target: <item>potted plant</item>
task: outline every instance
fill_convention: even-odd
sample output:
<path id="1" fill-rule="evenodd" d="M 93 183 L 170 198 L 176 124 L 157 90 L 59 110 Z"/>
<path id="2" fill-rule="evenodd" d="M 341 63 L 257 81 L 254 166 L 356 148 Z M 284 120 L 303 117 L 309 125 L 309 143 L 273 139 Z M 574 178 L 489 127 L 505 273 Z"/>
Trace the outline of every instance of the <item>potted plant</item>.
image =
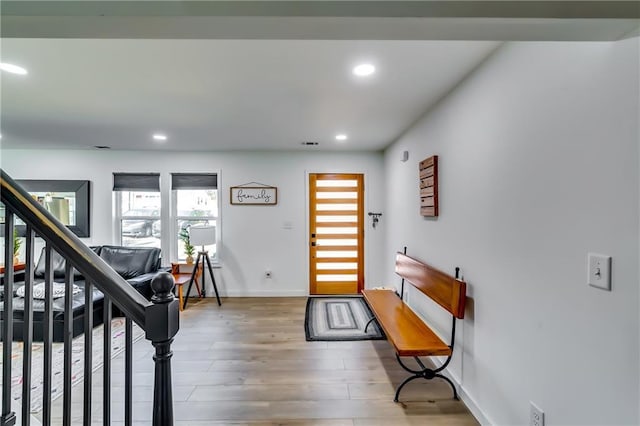
<path id="1" fill-rule="evenodd" d="M 193 255 L 195 254 L 195 250 L 194 246 L 190 242 L 190 238 L 188 229 L 182 229 L 179 234 L 180 239 L 184 242 L 184 252 L 187 256 L 186 260 L 187 264 L 191 264 L 194 262 Z"/>
<path id="2" fill-rule="evenodd" d="M 20 263 L 19 262 L 19 254 L 20 248 L 22 244 L 22 239 L 18 236 L 18 232 L 16 228 L 15 227 L 13 232 L 14 246 L 13 254 L 14 260 L 14 264 Z"/>

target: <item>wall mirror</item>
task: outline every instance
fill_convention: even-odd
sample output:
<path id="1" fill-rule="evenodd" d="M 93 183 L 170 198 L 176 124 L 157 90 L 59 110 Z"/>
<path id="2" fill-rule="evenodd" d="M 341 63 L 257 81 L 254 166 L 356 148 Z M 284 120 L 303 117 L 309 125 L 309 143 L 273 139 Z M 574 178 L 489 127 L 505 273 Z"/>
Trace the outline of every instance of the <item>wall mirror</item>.
<path id="1" fill-rule="evenodd" d="M 90 237 L 90 181 L 86 180 L 17 180 L 18 183 L 39 203 L 65 225 L 75 234 L 79 237 Z M 22 221 L 18 221 L 17 224 L 20 235 L 24 235 L 24 225 L 20 225 Z"/>

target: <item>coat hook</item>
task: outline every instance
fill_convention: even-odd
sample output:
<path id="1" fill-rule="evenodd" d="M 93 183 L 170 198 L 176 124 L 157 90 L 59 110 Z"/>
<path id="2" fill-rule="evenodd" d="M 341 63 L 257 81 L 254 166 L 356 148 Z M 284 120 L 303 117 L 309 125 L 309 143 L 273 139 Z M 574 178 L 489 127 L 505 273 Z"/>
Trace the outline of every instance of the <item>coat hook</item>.
<path id="1" fill-rule="evenodd" d="M 372 217 L 372 227 L 375 229 L 379 221 L 379 219 L 382 215 L 382 213 L 378 213 L 370 212 L 367 214 Z"/>

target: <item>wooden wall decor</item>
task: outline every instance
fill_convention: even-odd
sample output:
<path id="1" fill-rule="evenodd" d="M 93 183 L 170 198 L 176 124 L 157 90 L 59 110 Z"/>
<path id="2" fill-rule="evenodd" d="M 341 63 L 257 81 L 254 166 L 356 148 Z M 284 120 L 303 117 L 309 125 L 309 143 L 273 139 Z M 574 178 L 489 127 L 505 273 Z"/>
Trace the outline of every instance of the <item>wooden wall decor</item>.
<path id="1" fill-rule="evenodd" d="M 419 163 L 420 189 L 420 214 L 425 217 L 438 217 L 438 156 L 434 155 L 424 160 Z"/>
<path id="2" fill-rule="evenodd" d="M 230 203 L 233 205 L 277 205 L 277 187 L 262 184 L 255 182 L 250 182 L 252 183 L 230 187 Z"/>

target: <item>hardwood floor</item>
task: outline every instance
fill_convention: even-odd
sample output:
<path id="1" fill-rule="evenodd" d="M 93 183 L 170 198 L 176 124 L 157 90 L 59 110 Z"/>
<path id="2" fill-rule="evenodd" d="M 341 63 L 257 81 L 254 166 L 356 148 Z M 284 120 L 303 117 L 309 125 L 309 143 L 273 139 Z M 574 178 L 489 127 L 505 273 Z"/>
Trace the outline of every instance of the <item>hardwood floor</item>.
<path id="1" fill-rule="evenodd" d="M 394 389 L 408 374 L 398 366 L 390 345 L 385 341 L 341 342 L 306 342 L 303 328 L 306 298 L 224 298 L 222 307 L 218 307 L 214 300 L 190 300 L 187 309 L 181 313 L 180 331 L 173 345 L 174 416 L 176 425 L 317 425 L 328 426 L 474 425 L 478 425 L 462 402 L 453 400 L 449 386 L 441 380 L 411 382 L 403 391 L 400 405 L 393 402 Z M 134 425 L 149 425 L 152 413 L 153 349 L 148 341 L 140 340 L 134 346 Z M 120 356 L 113 362 L 112 393 L 112 425 L 122 425 L 124 369 L 122 360 Z M 95 424 L 101 424 L 101 406 L 102 370 L 94 373 L 93 417 Z M 79 423 L 82 415 L 82 386 L 75 386 L 73 396 L 74 425 Z M 60 400 L 55 403 L 54 424 L 60 423 Z"/>

